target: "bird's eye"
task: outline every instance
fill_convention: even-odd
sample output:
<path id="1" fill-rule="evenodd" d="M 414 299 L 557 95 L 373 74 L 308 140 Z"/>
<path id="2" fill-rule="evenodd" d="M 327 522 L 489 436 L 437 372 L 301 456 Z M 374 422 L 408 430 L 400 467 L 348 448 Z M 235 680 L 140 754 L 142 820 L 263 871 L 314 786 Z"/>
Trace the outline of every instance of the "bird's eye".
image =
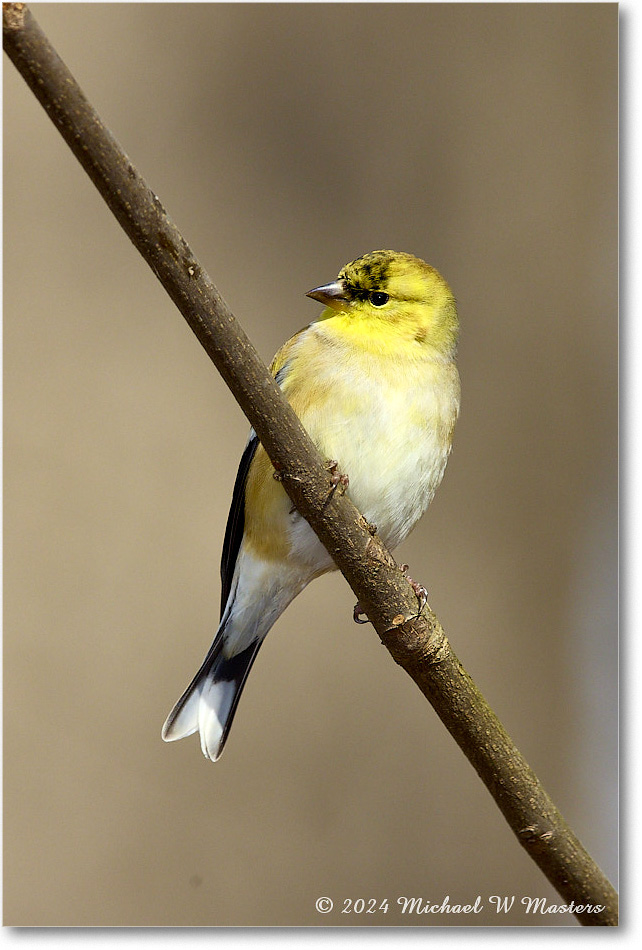
<path id="1" fill-rule="evenodd" d="M 369 296 L 370 301 L 374 306 L 379 307 L 383 306 L 387 303 L 389 299 L 389 295 L 385 293 L 381 292 L 372 292 Z"/>

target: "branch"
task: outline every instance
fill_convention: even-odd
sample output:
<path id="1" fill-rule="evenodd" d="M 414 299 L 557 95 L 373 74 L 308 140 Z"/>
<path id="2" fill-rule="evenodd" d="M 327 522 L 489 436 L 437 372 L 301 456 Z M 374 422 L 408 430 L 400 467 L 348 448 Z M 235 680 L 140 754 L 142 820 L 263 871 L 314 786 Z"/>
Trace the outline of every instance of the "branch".
<path id="1" fill-rule="evenodd" d="M 3 5 L 4 48 L 134 244 L 167 291 L 230 388 L 266 450 L 296 508 L 306 518 L 339 567 L 393 658 L 414 680 L 477 771 L 520 842 L 584 925 L 617 925 L 617 895 L 610 883 L 581 845 L 454 654 L 438 620 L 427 605 L 417 618 L 417 598 L 411 586 L 375 533 L 345 495 L 330 492 L 330 480 L 324 462 L 251 343 L 159 201 L 102 122 L 24 3 L 7 3 Z"/>

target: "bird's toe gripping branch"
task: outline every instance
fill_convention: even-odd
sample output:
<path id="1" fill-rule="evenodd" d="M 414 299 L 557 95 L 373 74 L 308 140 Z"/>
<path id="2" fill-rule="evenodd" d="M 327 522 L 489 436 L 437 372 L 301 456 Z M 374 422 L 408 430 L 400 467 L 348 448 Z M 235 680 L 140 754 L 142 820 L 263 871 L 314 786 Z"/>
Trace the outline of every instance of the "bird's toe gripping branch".
<path id="1" fill-rule="evenodd" d="M 416 615 L 406 619 L 413 620 L 418 618 L 423 610 L 428 601 L 428 591 L 423 585 L 413 580 L 407 573 L 409 565 L 403 563 L 399 569 L 409 582 L 416 596 L 419 603 L 419 609 Z M 369 622 L 368 619 L 360 619 L 366 616 L 364 610 L 358 602 L 354 607 L 353 612 L 353 619 L 355 623 L 362 624 Z M 399 620 L 404 621 L 403 615 L 400 615 Z"/>
<path id="2" fill-rule="evenodd" d="M 428 601 L 428 591 L 423 585 L 413 580 L 408 574 L 409 565 L 403 563 L 400 567 L 401 571 L 407 579 L 416 595 L 419 603 L 419 609 L 416 616 L 418 618 Z"/>
<path id="3" fill-rule="evenodd" d="M 353 610 L 353 619 L 355 623 L 361 624 L 365 624 L 369 622 L 368 618 L 362 620 L 361 618 L 366 616 L 360 604 L 356 603 Z"/>
<path id="4" fill-rule="evenodd" d="M 338 472 L 338 462 L 334 459 L 325 461 L 325 467 L 328 471 L 331 477 L 331 486 L 327 501 L 329 501 L 332 497 L 335 491 L 339 488 L 340 494 L 344 494 L 349 485 L 349 475 Z"/>

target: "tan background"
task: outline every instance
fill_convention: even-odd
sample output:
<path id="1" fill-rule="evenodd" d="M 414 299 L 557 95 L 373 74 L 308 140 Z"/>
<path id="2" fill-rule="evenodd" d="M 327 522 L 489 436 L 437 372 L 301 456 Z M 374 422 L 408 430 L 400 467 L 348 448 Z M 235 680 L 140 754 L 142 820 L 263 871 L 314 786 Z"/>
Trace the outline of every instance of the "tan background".
<path id="1" fill-rule="evenodd" d="M 271 634 L 251 675 L 224 758 L 215 766 L 203 760 L 195 738 L 167 747 L 160 739 L 161 722 L 200 662 L 214 630 L 219 596 L 218 561 L 231 489 L 248 424 L 187 327 L 128 242 L 15 70 L 5 61 L 5 924 L 575 925 L 575 920 L 525 917 L 518 904 L 524 894 L 559 899 L 515 841 L 485 789 L 422 697 L 382 648 L 371 627 L 351 623 L 353 597 L 340 575 L 320 580 L 295 602 Z M 455 289 L 461 316 L 462 413 L 445 481 L 429 513 L 400 553 L 423 582 L 456 650 L 584 843 L 612 877 L 616 872 L 616 844 L 617 50 L 617 5 L 33 5 L 37 17 L 101 114 L 161 198 L 265 358 L 319 310 L 302 294 L 363 252 L 383 246 L 409 250 L 437 265 Z M 401 918 L 393 902 L 400 894 L 469 902 L 481 894 L 486 910 L 475 918 Z M 389 914 L 366 918 L 338 913 L 344 897 L 390 898 Z M 498 919 L 487 903 L 489 894 L 516 896 L 514 913 Z M 322 918 L 313 903 L 321 895 L 333 897 L 339 910 Z"/>

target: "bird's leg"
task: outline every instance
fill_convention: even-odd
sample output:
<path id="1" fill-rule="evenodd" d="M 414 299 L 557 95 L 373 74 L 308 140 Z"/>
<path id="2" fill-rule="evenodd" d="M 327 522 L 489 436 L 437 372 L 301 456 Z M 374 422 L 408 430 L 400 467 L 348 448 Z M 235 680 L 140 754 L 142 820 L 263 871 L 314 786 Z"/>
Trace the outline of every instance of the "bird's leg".
<path id="1" fill-rule="evenodd" d="M 423 585 L 415 581 L 409 576 L 407 572 L 409 568 L 409 564 L 401 564 L 400 570 L 408 580 L 419 602 L 419 610 L 417 616 L 418 618 L 421 613 L 428 600 L 428 591 Z"/>
<path id="2" fill-rule="evenodd" d="M 338 472 L 338 462 L 335 460 L 327 460 L 325 463 L 325 467 L 328 471 L 331 477 L 331 488 L 327 500 L 331 500 L 330 499 L 338 487 L 340 487 L 340 494 L 344 494 L 349 484 L 349 476 Z"/>

